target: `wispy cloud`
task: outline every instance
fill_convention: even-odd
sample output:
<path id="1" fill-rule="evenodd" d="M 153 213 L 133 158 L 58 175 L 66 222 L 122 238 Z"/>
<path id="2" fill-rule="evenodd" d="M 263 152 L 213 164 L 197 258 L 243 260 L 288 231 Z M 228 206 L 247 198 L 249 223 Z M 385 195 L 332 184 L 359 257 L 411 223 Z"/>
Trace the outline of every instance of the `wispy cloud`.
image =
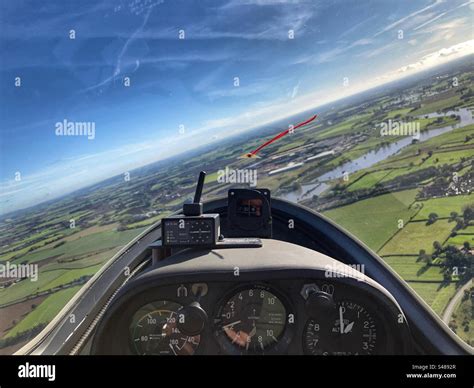
<path id="1" fill-rule="evenodd" d="M 254 6 L 265 6 L 284 5 L 288 5 L 288 4 L 292 5 L 302 3 L 302 1 L 298 0 L 232 0 L 221 6 L 221 9 L 236 7 L 247 6 L 249 5 Z"/>
<path id="2" fill-rule="evenodd" d="M 457 6 L 451 9 L 441 13 L 419 25 L 413 29 L 415 31 L 420 29 L 426 26 L 443 17 L 447 14 L 452 12 L 460 8 L 474 3 L 474 0 L 470 0 Z"/>
<path id="3" fill-rule="evenodd" d="M 353 42 L 340 45 L 330 49 L 318 52 L 315 54 L 306 54 L 301 56 L 293 61 L 294 64 L 300 64 L 304 63 L 311 64 L 319 64 L 328 63 L 334 61 L 342 56 L 347 54 L 349 50 L 355 48 L 374 44 L 374 40 L 370 38 L 362 38 Z"/>
<path id="4" fill-rule="evenodd" d="M 361 46 L 369 45 L 374 43 L 374 40 L 369 38 L 364 38 L 357 40 L 353 42 L 353 43 L 348 46 L 350 48 L 354 47 Z"/>
<path id="5" fill-rule="evenodd" d="M 460 17 L 443 23 L 431 24 L 417 30 L 413 35 L 415 37 L 416 41 L 423 45 L 424 48 L 433 50 L 433 48 L 441 44 L 445 45 L 451 42 L 460 41 L 472 32 L 472 20 L 468 17 Z"/>
<path id="6" fill-rule="evenodd" d="M 395 79 L 401 75 L 408 75 L 408 73 L 413 74 L 442 64 L 465 56 L 474 54 L 474 40 L 470 40 L 445 48 L 443 48 L 424 56 L 417 61 L 403 66 L 378 78 L 378 80 L 388 82 L 393 79 Z"/>
<path id="7" fill-rule="evenodd" d="M 373 15 L 357 23 L 348 29 L 341 33 L 339 37 L 342 38 L 344 37 L 352 34 L 360 28 L 365 25 L 370 21 L 374 20 L 376 17 L 376 15 Z"/>
<path id="8" fill-rule="evenodd" d="M 366 58 L 371 58 L 376 57 L 384 53 L 386 53 L 394 50 L 398 47 L 400 47 L 400 42 L 398 41 L 393 41 L 390 43 L 388 43 L 382 46 L 377 47 L 377 48 L 365 51 L 357 55 Z"/>
<path id="9" fill-rule="evenodd" d="M 421 28 L 422 28 L 427 25 L 430 24 L 435 21 L 447 14 L 447 12 L 443 12 L 433 18 L 425 22 L 418 26 L 413 29 L 415 31 Z"/>
<path id="10" fill-rule="evenodd" d="M 86 92 L 100 88 L 106 85 L 116 79 L 120 74 L 123 66 L 122 62 L 123 58 L 132 42 L 137 39 L 139 35 L 143 30 L 147 24 L 151 13 L 154 8 L 155 7 L 163 2 L 162 0 L 149 4 L 147 1 L 144 5 L 142 4 L 135 4 L 133 9 L 136 14 L 139 15 L 144 11 L 144 17 L 142 23 L 138 27 L 127 39 L 123 45 L 118 55 L 113 73 L 108 77 L 102 81 L 97 84 L 85 88 L 82 92 Z M 136 58 L 135 63 L 136 61 L 140 62 Z"/>
<path id="11" fill-rule="evenodd" d="M 376 37 L 398 26 L 417 15 L 418 15 L 429 10 L 443 2 L 443 0 L 436 0 L 435 2 L 425 7 L 413 12 L 406 16 L 390 24 L 381 30 L 376 33 L 375 33 L 374 37 Z"/>
<path id="12" fill-rule="evenodd" d="M 298 81 L 298 82 L 293 88 L 291 93 L 290 98 L 293 99 L 297 96 L 299 89 L 300 85 L 300 81 Z"/>

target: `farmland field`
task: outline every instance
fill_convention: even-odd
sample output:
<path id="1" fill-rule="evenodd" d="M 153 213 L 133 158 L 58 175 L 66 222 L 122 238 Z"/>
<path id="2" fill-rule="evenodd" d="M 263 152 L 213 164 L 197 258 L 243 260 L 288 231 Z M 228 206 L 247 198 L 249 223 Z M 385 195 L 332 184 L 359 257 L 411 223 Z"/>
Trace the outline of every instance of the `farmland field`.
<path id="1" fill-rule="evenodd" d="M 409 286 L 413 288 L 418 294 L 436 313 L 440 315 L 449 301 L 453 296 L 456 290 L 456 284 L 453 282 L 448 284 L 442 283 L 435 283 L 413 282 L 408 282 Z"/>
<path id="2" fill-rule="evenodd" d="M 438 240 L 441 244 L 449 237 L 453 225 L 447 220 L 438 220 L 429 226 L 424 222 L 410 222 L 395 234 L 392 238 L 378 253 L 382 256 L 388 255 L 411 254 L 417 254 L 422 249 L 428 252 L 433 251 L 433 242 Z"/>
<path id="3" fill-rule="evenodd" d="M 13 262 L 18 262 L 26 260 L 31 263 L 47 259 L 52 257 L 59 258 L 64 256 L 71 257 L 113 248 L 124 245 L 146 228 L 131 229 L 133 230 L 119 232 L 115 231 L 107 231 L 91 234 L 72 241 L 68 241 L 64 244 L 56 248 L 44 248 L 28 254 L 17 259 Z"/>
<path id="4" fill-rule="evenodd" d="M 443 198 L 437 198 L 429 199 L 425 201 L 419 201 L 418 203 L 422 204 L 423 206 L 419 213 L 415 216 L 414 220 L 424 220 L 428 219 L 429 214 L 433 212 L 437 214 L 439 218 L 440 217 L 445 218 L 450 217 L 450 213 L 454 211 L 461 215 L 462 207 L 470 203 L 474 203 L 474 198 L 469 195 L 461 195 L 457 196 L 451 196 Z"/>
<path id="5" fill-rule="evenodd" d="M 38 281 L 35 282 L 28 279 L 23 280 L 10 286 L 7 288 L 0 289 L 0 305 L 1 305 L 24 298 L 30 295 L 36 294 L 42 288 L 47 284 L 51 282 L 62 275 L 69 271 L 65 269 L 59 269 L 45 272 L 38 275 Z"/>
<path id="6" fill-rule="evenodd" d="M 405 280 L 410 282 L 415 281 L 433 281 L 442 282 L 443 278 L 441 268 L 436 266 L 428 266 L 424 263 L 418 260 L 418 257 L 412 256 L 389 256 L 382 259 L 401 276 Z"/>
<path id="7" fill-rule="evenodd" d="M 416 190 L 409 190 L 407 191 L 384 195 L 373 198 L 360 201 L 353 204 L 322 213 L 352 233 L 375 251 L 397 231 L 398 227 L 398 220 L 402 219 L 405 223 L 415 214 L 415 210 L 409 209 L 409 205 L 413 202 L 416 194 Z"/>
<path id="8" fill-rule="evenodd" d="M 474 345 L 474 338 L 473 315 L 473 310 L 474 308 L 472 300 L 469 298 L 463 298 L 456 308 L 456 309 L 453 315 L 453 319 L 451 322 L 455 323 L 456 327 L 456 332 L 463 340 L 472 345 Z"/>
<path id="9" fill-rule="evenodd" d="M 81 287 L 77 286 L 62 290 L 52 295 L 47 298 L 11 330 L 5 338 L 12 337 L 37 325 L 47 323 L 57 315 L 57 314 L 78 290 Z"/>
<path id="10" fill-rule="evenodd" d="M 357 180 L 352 184 L 348 186 L 348 190 L 351 191 L 363 189 L 372 187 L 380 181 L 387 177 L 387 176 L 393 172 L 384 170 L 382 171 L 377 171 L 371 172 L 361 178 Z"/>
<path id="11" fill-rule="evenodd" d="M 448 239 L 446 243 L 447 244 L 458 246 L 462 246 L 466 242 L 470 243 L 471 246 L 474 246 L 474 234 L 462 234 L 460 233 L 455 236 Z"/>

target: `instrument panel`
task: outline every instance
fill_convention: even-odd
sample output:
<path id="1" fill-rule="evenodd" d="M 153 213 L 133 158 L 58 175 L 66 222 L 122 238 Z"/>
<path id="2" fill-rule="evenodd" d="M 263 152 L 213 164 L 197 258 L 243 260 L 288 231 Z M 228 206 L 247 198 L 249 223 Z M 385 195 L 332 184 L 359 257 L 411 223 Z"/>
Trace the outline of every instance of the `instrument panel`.
<path id="1" fill-rule="evenodd" d="M 398 308 L 368 289 L 359 288 L 334 281 L 311 279 L 300 281 L 293 279 L 283 279 L 277 281 L 240 284 L 213 282 L 176 284 L 156 287 L 148 290 L 117 310 L 116 324 L 106 330 L 114 341 L 108 344 L 112 354 L 161 355 L 224 354 L 232 355 L 302 354 L 311 355 L 354 355 L 403 354 L 409 341 L 409 334 L 401 312 Z M 128 338 L 117 342 L 117 338 Z"/>
<path id="2" fill-rule="evenodd" d="M 114 298 L 99 324 L 92 342 L 92 354 L 177 355 L 272 355 L 276 354 L 345 355 L 410 354 L 412 344 L 411 335 L 404 315 L 393 296 L 379 284 L 363 273 L 321 253 L 293 244 L 275 240 L 262 240 L 262 248 L 188 249 L 177 253 L 143 272 L 126 284 Z"/>

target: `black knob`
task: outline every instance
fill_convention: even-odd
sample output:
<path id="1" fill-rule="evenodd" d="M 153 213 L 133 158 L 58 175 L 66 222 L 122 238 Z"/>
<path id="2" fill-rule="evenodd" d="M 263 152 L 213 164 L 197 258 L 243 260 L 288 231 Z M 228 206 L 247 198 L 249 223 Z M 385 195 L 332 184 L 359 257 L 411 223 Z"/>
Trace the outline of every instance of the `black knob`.
<path id="1" fill-rule="evenodd" d="M 314 318 L 318 318 L 326 315 L 334 311 L 336 308 L 332 295 L 322 291 L 314 291 L 309 294 L 305 304 L 305 310 L 309 317 Z"/>
<path id="2" fill-rule="evenodd" d="M 208 318 L 207 314 L 202 308 L 198 302 L 192 302 L 190 305 L 186 306 L 179 312 L 178 317 L 178 328 L 182 334 L 190 336 L 196 336 L 202 332 L 207 322 Z"/>

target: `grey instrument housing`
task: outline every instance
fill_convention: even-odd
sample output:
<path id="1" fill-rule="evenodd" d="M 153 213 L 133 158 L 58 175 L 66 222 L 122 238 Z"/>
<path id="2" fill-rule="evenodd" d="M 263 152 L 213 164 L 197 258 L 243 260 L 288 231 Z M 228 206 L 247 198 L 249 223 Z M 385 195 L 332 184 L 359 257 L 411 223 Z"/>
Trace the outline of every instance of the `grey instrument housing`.
<path id="1" fill-rule="evenodd" d="M 185 249 L 157 264 L 131 281 L 119 292 L 99 325 L 92 347 L 92 354 L 128 354 L 125 345 L 117 343 L 117 338 L 127 337 L 126 321 L 128 317 L 142 305 L 151 301 L 161 299 L 166 291 L 170 295 L 169 288 L 195 283 L 209 283 L 210 292 L 216 292 L 220 295 L 211 295 L 211 302 L 203 306 L 211 317 L 215 312 L 212 307 L 221 303 L 224 297 L 237 287 L 256 284 L 267 285 L 285 295 L 285 292 L 278 285 L 294 283 L 295 287 L 287 297 L 293 305 L 305 302 L 300 292 L 303 285 L 328 280 L 328 273 L 332 276 L 329 280 L 344 287 L 346 294 L 353 296 L 359 300 L 370 300 L 380 319 L 386 321 L 385 336 L 397 346 L 396 354 L 412 354 L 411 335 L 406 320 L 400 307 L 391 294 L 378 283 L 349 266 L 318 252 L 293 244 L 276 240 L 262 239 L 263 246 L 259 248 L 233 248 L 207 249 L 201 248 Z M 307 318 L 296 305 L 298 324 L 292 340 L 300 344 L 298 337 Z M 204 354 L 219 354 L 220 350 L 212 346 L 208 346 Z M 292 353 L 291 345 L 280 354 Z M 206 336 L 212 338 L 212 323 Z M 295 347 L 294 353 L 300 353 L 299 347 Z"/>

